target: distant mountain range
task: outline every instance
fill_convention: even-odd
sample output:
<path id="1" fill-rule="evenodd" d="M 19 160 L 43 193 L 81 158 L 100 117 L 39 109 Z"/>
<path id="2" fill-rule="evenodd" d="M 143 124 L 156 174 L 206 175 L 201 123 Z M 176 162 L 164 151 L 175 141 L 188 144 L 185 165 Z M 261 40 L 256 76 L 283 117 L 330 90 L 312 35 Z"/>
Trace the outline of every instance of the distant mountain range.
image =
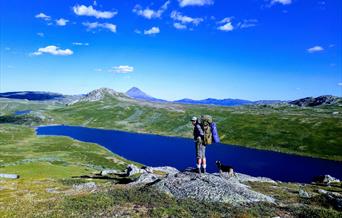
<path id="1" fill-rule="evenodd" d="M 82 95 L 65 95 L 58 93 L 39 91 L 19 91 L 15 92 L 8 92 L 0 93 L 0 98 L 20 99 L 24 99 L 34 101 L 57 101 L 63 103 L 68 103 L 79 100 L 84 96 Z"/>
<path id="2" fill-rule="evenodd" d="M 199 104 L 210 105 L 231 106 L 235 106 L 249 104 L 267 104 L 280 103 L 284 101 L 276 100 L 272 100 L 252 101 L 240 99 L 229 99 L 231 98 L 223 99 L 219 99 L 209 98 L 201 100 L 196 100 L 185 98 L 180 100 L 172 101 L 168 101 L 152 97 L 139 89 L 140 88 L 134 87 L 132 88 L 126 92 L 127 95 L 133 98 L 138 99 L 157 102 L 171 102 L 183 104 Z"/>
<path id="3" fill-rule="evenodd" d="M 133 87 L 124 93 L 118 92 L 108 88 L 102 88 L 94 90 L 88 94 L 82 95 L 64 95 L 59 93 L 47 92 L 24 91 L 18 92 L 10 92 L 0 93 L 0 98 L 24 99 L 38 101 L 56 101 L 67 104 L 74 103 L 81 101 L 96 101 L 102 99 L 106 95 L 114 96 L 119 97 L 129 97 L 134 99 L 152 102 L 168 102 L 182 104 L 196 104 L 207 105 L 230 106 L 265 104 L 288 103 L 290 104 L 304 107 L 311 106 L 326 105 L 338 103 L 339 105 L 342 101 L 342 98 L 334 96 L 328 95 L 316 97 L 310 97 L 299 99 L 292 101 L 270 100 L 264 100 L 254 101 L 239 99 L 221 99 L 209 98 L 201 100 L 196 100 L 184 98 L 184 99 L 173 101 L 169 101 L 153 97 L 147 94 L 136 87 Z"/>

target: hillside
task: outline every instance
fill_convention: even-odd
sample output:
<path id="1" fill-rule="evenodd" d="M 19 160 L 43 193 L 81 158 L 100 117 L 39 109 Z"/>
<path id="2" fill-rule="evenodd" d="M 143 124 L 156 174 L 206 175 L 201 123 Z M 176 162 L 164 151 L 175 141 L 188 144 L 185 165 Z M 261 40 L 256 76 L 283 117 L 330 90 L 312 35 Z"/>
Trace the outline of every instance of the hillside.
<path id="1" fill-rule="evenodd" d="M 339 193 L 341 189 L 339 183 L 332 183 L 330 186 L 276 182 L 266 178 L 253 177 L 239 173 L 237 177 L 229 178 L 214 173 L 201 176 L 190 171 L 180 172 L 170 167 L 147 168 L 124 159 L 95 144 L 81 142 L 65 137 L 36 137 L 33 129 L 19 125 L 1 124 L 0 129 L 0 174 L 7 173 L 19 175 L 19 179 L 7 179 L 0 177 L 0 217 L 111 217 L 115 216 L 122 217 L 275 217 L 279 216 L 298 217 L 339 217 L 341 213 Z M 193 190 L 197 190 L 201 187 L 198 193 Z"/>
<path id="2" fill-rule="evenodd" d="M 223 143 L 239 145 L 257 148 L 298 154 L 337 160 L 342 160 L 342 134 L 342 108 L 334 105 L 311 108 L 303 108 L 286 104 L 262 105 L 248 105 L 236 107 L 224 107 L 197 105 L 188 105 L 169 103 L 161 103 L 142 101 L 123 96 L 105 95 L 100 99 L 93 101 L 82 101 L 66 107 L 45 111 L 46 115 L 55 123 L 122 130 L 128 131 L 187 137 L 191 137 L 192 132 L 189 120 L 193 115 L 210 114 L 214 117 Z"/>

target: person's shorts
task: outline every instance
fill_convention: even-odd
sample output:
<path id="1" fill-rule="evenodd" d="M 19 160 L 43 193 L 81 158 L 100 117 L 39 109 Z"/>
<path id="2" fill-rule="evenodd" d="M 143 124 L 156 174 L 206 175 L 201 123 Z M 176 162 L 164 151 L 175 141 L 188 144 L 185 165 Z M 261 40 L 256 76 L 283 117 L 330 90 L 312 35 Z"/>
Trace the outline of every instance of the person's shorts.
<path id="1" fill-rule="evenodd" d="M 199 159 L 203 159 L 207 158 L 205 156 L 205 151 L 206 147 L 203 143 L 201 138 L 199 136 L 195 142 L 196 148 L 196 158 Z"/>

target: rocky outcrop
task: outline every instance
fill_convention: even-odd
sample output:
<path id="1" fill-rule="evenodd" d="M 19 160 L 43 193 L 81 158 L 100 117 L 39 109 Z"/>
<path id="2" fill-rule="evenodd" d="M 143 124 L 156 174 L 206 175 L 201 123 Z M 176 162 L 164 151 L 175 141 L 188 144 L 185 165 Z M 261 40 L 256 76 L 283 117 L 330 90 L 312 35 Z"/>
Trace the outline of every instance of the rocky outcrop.
<path id="1" fill-rule="evenodd" d="M 147 167 L 139 168 L 134 165 L 129 165 L 127 169 L 127 176 L 130 176 L 140 174 L 138 178 L 129 184 L 135 186 L 143 186 L 148 185 L 153 187 L 157 190 L 168 194 L 176 198 L 182 199 L 187 198 L 194 198 L 202 201 L 217 202 L 223 202 L 237 205 L 247 203 L 258 202 L 260 201 L 273 203 L 276 201 L 271 197 L 254 191 L 247 185 L 244 183 L 251 182 L 264 182 L 276 184 L 276 182 L 268 178 L 260 177 L 254 177 L 243 174 L 236 173 L 236 176 L 229 176 L 226 174 L 212 173 L 214 174 L 199 174 L 190 169 L 183 172 L 181 172 L 174 168 L 170 167 Z"/>
<path id="2" fill-rule="evenodd" d="M 248 181 L 247 177 L 243 177 L 242 174 L 237 174 L 237 177 L 230 177 L 216 173 L 212 174 L 204 174 L 200 175 L 192 172 L 182 172 L 177 174 L 169 175 L 152 185 L 160 191 L 168 194 L 176 198 L 184 199 L 185 198 L 194 198 L 202 201 L 217 202 L 222 202 L 229 203 L 233 205 L 237 205 L 246 203 L 259 202 L 261 201 L 273 203 L 276 201 L 271 197 L 252 190 L 248 185 L 242 183 L 239 179 L 240 176 L 246 179 L 243 181 Z M 256 182 L 256 179 L 251 180 Z"/>
<path id="3" fill-rule="evenodd" d="M 323 95 L 325 96 L 320 96 L 315 98 L 313 97 L 308 97 L 292 101 L 289 102 L 289 104 L 296 105 L 302 107 L 310 107 L 322 105 L 327 105 L 336 104 L 340 102 L 341 104 L 341 98 L 335 96 L 329 95 Z"/>

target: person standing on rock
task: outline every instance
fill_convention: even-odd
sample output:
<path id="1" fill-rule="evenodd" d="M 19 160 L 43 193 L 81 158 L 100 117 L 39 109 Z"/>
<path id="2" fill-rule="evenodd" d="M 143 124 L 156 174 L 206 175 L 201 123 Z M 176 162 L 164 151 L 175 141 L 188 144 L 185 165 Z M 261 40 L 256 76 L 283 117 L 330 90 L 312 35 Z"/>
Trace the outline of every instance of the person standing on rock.
<path id="1" fill-rule="evenodd" d="M 193 117 L 191 120 L 193 127 L 194 125 L 193 134 L 195 143 L 196 151 L 196 156 L 197 162 L 196 164 L 198 173 L 201 173 L 201 163 L 202 165 L 204 174 L 205 172 L 206 174 L 206 163 L 205 150 L 205 146 L 203 142 L 204 140 L 204 132 L 199 122 L 198 121 L 197 117 Z"/>

